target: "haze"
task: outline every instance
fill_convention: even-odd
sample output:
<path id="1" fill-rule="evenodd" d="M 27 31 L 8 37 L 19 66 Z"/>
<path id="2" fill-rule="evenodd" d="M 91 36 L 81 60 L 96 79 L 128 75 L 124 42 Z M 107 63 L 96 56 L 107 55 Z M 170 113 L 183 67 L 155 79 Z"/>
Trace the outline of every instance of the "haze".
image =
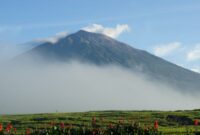
<path id="1" fill-rule="evenodd" d="M 182 93 L 168 85 L 159 82 L 151 81 L 145 75 L 133 72 L 123 68 L 114 65 L 104 66 L 97 66 L 82 62 L 72 61 L 68 63 L 41 64 L 23 63 L 14 65 L 10 64 L 1 66 L 0 71 L 0 114 L 34 113 L 55 112 L 74 112 L 81 111 L 104 110 L 167 110 L 190 109 L 200 108 L 199 107 L 200 98 L 189 93 Z"/>

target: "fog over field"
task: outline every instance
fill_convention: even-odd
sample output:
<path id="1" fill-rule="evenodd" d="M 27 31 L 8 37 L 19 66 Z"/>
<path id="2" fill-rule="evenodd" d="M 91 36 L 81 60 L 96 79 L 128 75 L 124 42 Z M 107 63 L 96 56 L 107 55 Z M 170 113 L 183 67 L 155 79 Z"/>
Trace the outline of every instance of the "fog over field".
<path id="1" fill-rule="evenodd" d="M 1 66 L 0 71 L 0 114 L 28 113 L 59 112 L 72 112 L 79 111 L 102 110 L 166 110 L 189 109 L 199 108 L 200 99 L 199 96 L 188 93 L 182 93 L 168 85 L 153 81 L 144 75 L 137 73 L 128 70 L 114 65 L 106 66 L 97 66 L 85 63 L 81 63 L 76 61 L 72 61 L 65 64 L 61 63 L 47 64 L 15 64 L 17 65 L 7 64 L 10 66 Z"/>

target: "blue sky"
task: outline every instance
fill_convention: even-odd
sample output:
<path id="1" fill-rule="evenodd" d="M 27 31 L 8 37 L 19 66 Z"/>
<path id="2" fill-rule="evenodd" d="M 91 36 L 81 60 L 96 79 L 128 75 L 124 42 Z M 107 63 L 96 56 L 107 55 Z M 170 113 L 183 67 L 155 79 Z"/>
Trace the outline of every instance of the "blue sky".
<path id="1" fill-rule="evenodd" d="M 200 0 L 156 0 L 152 1 L 148 0 L 128 0 L 124 1 L 120 0 L 47 0 L 20 0 L 16 1 L 10 0 L 0 0 L 0 53 L 3 53 L 3 48 L 7 48 L 9 46 L 17 46 L 20 44 L 28 42 L 32 40 L 55 36 L 56 33 L 63 32 L 71 33 L 83 28 L 95 28 L 94 23 L 97 26 L 101 26 L 101 32 L 107 30 L 107 31 L 112 30 L 115 32 L 117 25 L 126 26 L 129 28 L 121 32 L 115 38 L 131 45 L 136 48 L 143 49 L 170 61 L 190 69 L 200 70 Z"/>

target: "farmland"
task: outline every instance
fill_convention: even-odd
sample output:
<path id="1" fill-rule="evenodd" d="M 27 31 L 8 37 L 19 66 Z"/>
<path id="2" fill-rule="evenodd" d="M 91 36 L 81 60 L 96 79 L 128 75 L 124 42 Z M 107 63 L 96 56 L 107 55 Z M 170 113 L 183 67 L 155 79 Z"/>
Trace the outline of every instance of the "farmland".
<path id="1" fill-rule="evenodd" d="M 104 129 L 112 125 L 113 127 L 119 124 L 124 125 L 132 125 L 133 123 L 137 123 L 137 125 L 143 129 L 149 128 L 153 128 L 155 121 L 158 121 L 158 131 L 164 134 L 168 134 L 172 135 L 179 134 L 186 134 L 187 132 L 190 134 L 194 134 L 195 131 L 200 130 L 198 125 L 194 125 L 195 120 L 200 120 L 200 110 L 192 110 L 188 111 L 97 111 L 85 112 L 63 113 L 51 113 L 41 114 L 7 115 L 0 115 L 0 122 L 5 129 L 8 124 L 11 124 L 15 130 L 16 134 L 24 134 L 28 128 L 31 132 L 35 129 L 49 129 L 52 125 L 59 126 L 61 122 L 66 127 L 73 126 L 73 128 L 86 127 L 89 129 L 93 128 L 93 122 L 95 118 L 95 124 L 100 128 Z"/>

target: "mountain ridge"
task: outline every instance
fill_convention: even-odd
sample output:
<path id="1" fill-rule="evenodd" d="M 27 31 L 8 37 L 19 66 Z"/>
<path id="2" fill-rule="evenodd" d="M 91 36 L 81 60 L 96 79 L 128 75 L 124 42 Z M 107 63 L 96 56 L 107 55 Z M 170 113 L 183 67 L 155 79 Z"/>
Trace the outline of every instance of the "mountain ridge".
<path id="1" fill-rule="evenodd" d="M 189 90 L 193 91 L 197 91 L 200 86 L 199 81 L 200 83 L 200 74 L 196 73 L 172 63 L 167 61 L 148 52 L 143 50 L 137 49 L 131 46 L 102 34 L 88 32 L 81 30 L 77 32 L 69 35 L 61 39 L 57 42 L 53 44 L 48 42 L 42 44 L 28 51 L 21 56 L 33 55 L 36 60 L 41 58 L 48 61 L 57 61 L 66 62 L 69 60 L 75 59 L 83 62 L 92 63 L 98 65 L 108 65 L 110 64 L 119 65 L 128 69 L 146 74 L 152 78 L 156 80 L 162 81 L 166 83 L 171 85 L 176 86 L 181 89 Z"/>

